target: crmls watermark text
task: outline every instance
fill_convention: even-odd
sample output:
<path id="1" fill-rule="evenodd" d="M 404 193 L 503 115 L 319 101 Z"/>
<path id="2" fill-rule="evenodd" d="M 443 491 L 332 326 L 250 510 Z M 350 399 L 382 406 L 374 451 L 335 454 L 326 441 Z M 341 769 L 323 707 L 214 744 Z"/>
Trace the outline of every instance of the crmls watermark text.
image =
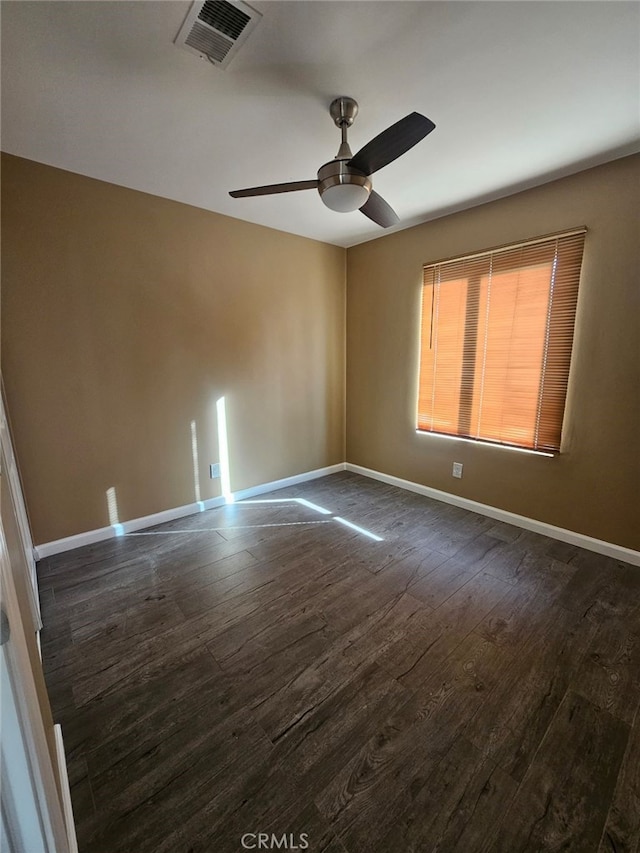
<path id="1" fill-rule="evenodd" d="M 258 832 L 260 833 L 245 833 L 241 838 L 242 847 L 247 850 L 273 850 L 278 849 L 294 851 L 297 850 L 305 850 L 309 848 L 308 836 L 305 832 L 298 835 L 292 833 L 287 833 L 280 835 Z"/>

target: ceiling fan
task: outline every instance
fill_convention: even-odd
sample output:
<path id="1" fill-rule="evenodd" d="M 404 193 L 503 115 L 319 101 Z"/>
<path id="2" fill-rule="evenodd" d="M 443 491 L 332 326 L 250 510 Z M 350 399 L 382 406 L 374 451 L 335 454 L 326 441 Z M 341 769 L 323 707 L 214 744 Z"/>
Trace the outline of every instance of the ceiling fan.
<path id="1" fill-rule="evenodd" d="M 384 228 L 390 227 L 399 221 L 397 214 L 383 198 L 373 190 L 370 176 L 405 153 L 430 133 L 436 126 L 431 120 L 416 112 L 411 113 L 386 129 L 353 155 L 347 140 L 347 130 L 352 124 L 358 112 L 358 104 L 352 97 L 338 97 L 330 105 L 330 115 L 341 130 L 342 140 L 336 157 L 319 168 L 316 180 L 302 181 L 254 187 L 230 192 L 232 198 L 239 198 L 312 189 L 317 189 L 324 204 L 332 210 L 342 212 L 359 210 L 372 221 Z"/>

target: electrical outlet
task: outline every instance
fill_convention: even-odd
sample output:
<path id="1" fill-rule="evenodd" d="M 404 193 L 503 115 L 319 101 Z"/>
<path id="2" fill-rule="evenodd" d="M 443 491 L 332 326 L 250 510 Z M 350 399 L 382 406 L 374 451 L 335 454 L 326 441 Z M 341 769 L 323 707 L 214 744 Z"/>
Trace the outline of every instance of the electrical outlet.
<path id="1" fill-rule="evenodd" d="M 452 476 L 455 478 L 462 478 L 463 474 L 463 463 L 458 462 L 454 462 L 452 469 Z"/>
<path id="2" fill-rule="evenodd" d="M 212 479 L 221 478 L 220 464 L 218 463 L 214 463 L 209 465 L 210 474 L 210 478 Z"/>

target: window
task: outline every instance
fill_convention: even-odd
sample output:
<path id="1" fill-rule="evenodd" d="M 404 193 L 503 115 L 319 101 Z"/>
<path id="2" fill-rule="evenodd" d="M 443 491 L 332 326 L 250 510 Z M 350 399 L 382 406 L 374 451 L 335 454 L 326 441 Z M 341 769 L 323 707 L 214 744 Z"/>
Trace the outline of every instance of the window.
<path id="1" fill-rule="evenodd" d="M 571 353 L 575 314 L 585 229 L 425 266 L 422 305 L 418 411 L 417 430 L 548 452 L 559 452 Z"/>

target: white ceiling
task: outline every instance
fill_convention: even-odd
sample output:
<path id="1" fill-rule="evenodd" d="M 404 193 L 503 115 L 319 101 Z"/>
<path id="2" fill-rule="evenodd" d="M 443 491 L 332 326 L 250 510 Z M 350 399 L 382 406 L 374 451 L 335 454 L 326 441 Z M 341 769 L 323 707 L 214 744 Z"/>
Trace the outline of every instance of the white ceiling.
<path id="1" fill-rule="evenodd" d="M 269 183 L 314 179 L 319 166 L 336 155 L 340 134 L 327 113 L 330 101 L 339 94 L 355 97 L 361 109 L 349 137 L 354 152 L 382 130 L 415 109 L 435 121 L 436 130 L 404 156 L 374 175 L 374 188 L 395 208 L 401 220 L 396 230 L 529 187 L 640 150 L 640 4 L 633 2 L 478 2 L 371 2 L 251 1 L 264 18 L 226 70 L 220 70 L 172 44 L 191 3 L 187 2 L 93 2 L 2 2 L 2 150 L 82 174 L 293 233 L 348 247 L 386 233 L 358 212 L 343 214 L 326 210 L 315 191 L 233 200 L 228 190 Z"/>

